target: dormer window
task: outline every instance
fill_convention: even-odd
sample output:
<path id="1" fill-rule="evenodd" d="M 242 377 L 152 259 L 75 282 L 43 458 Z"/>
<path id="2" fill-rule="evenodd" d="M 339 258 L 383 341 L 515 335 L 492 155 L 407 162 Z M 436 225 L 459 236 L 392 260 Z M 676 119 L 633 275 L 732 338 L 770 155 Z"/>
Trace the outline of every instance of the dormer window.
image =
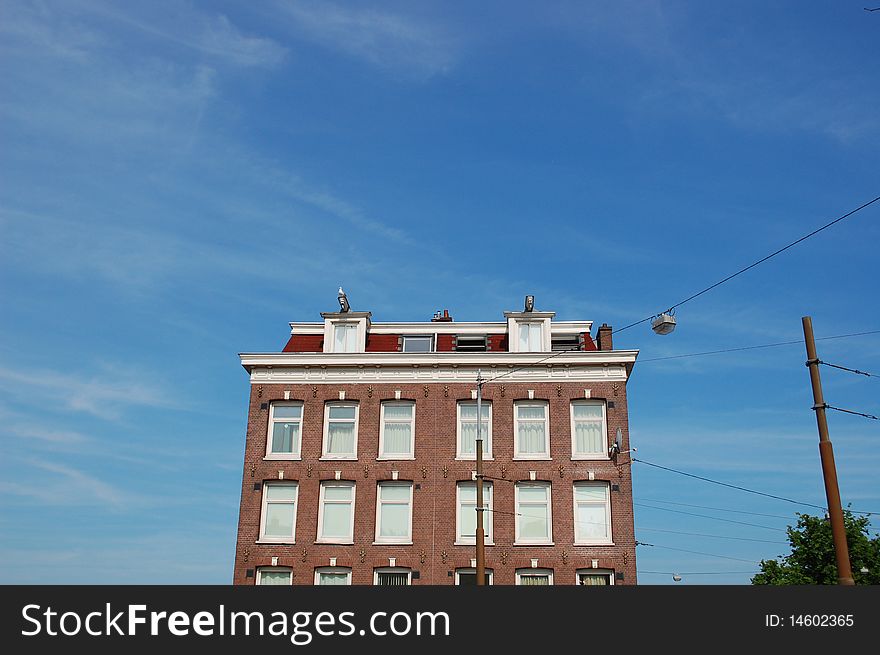
<path id="1" fill-rule="evenodd" d="M 509 352 L 549 352 L 551 348 L 551 322 L 555 312 L 533 312 L 504 312 L 508 322 Z"/>
<path id="2" fill-rule="evenodd" d="M 353 323 L 337 323 L 334 327 L 334 352 L 349 353 L 357 351 L 357 325 Z"/>
<path id="3" fill-rule="evenodd" d="M 366 336 L 370 326 L 370 312 L 353 312 L 349 311 L 344 313 L 321 313 L 324 320 L 324 353 L 358 353 L 365 352 Z"/>
<path id="4" fill-rule="evenodd" d="M 543 345 L 543 325 L 539 322 L 520 322 L 518 325 L 518 352 L 540 352 L 544 350 Z"/>
<path id="5" fill-rule="evenodd" d="M 417 352 L 428 353 L 433 351 L 433 336 L 402 336 L 402 352 Z"/>

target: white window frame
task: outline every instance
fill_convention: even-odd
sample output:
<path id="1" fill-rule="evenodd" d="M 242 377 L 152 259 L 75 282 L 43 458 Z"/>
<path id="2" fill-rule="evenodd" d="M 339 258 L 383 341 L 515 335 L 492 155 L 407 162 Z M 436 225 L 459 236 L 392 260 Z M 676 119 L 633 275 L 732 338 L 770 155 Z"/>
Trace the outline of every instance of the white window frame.
<path id="1" fill-rule="evenodd" d="M 436 339 L 434 335 L 426 334 L 420 335 L 402 335 L 401 348 L 401 352 L 424 353 L 431 353 L 435 351 L 436 345 Z M 408 340 L 423 340 L 425 339 L 429 340 L 430 348 L 426 351 L 421 350 L 413 351 L 406 350 L 406 344 Z"/>
<path id="2" fill-rule="evenodd" d="M 255 586 L 284 586 L 282 585 L 263 585 L 262 578 L 263 573 L 268 572 L 285 572 L 289 574 L 290 584 L 291 586 L 293 582 L 293 573 L 292 568 L 289 567 L 269 566 L 257 567 L 255 578 Z"/>
<path id="3" fill-rule="evenodd" d="M 320 482 L 318 517 L 318 524 L 316 538 L 316 543 L 353 545 L 354 520 L 356 497 L 356 485 L 354 481 L 334 480 L 324 480 Z M 346 537 L 323 537 L 324 510 L 327 503 L 334 504 L 348 504 L 350 507 L 350 512 L 349 531 Z M 325 490 L 329 487 L 346 487 L 351 489 L 351 497 L 350 501 L 331 500 L 327 501 L 325 498 Z"/>
<path id="4" fill-rule="evenodd" d="M 483 512 L 485 540 L 485 545 L 494 545 L 493 517 L 494 501 L 494 493 L 493 484 L 484 480 L 483 485 L 484 502 L 487 510 Z M 458 481 L 456 485 L 456 534 L 455 545 L 471 545 L 475 544 L 476 538 L 463 535 L 461 523 L 462 501 L 461 487 L 471 486 L 476 490 L 476 481 Z"/>
<path id="5" fill-rule="evenodd" d="M 462 449 L 462 422 L 461 409 L 463 405 L 471 405 L 476 406 L 476 400 L 464 400 L 457 402 L 456 441 L 456 460 L 476 460 L 476 453 L 464 453 Z M 483 435 L 483 460 L 494 460 L 492 452 L 492 422 L 493 415 L 492 406 L 492 402 L 482 401 L 482 407 L 488 408 L 488 414 L 487 418 L 483 424 L 484 431 Z"/>
<path id="6" fill-rule="evenodd" d="M 467 567 L 463 568 L 459 568 L 455 570 L 455 586 L 461 586 L 460 574 L 473 574 L 476 578 L 476 569 Z M 494 585 L 494 570 L 487 568 L 483 570 L 488 577 L 488 585 L 490 586 Z"/>
<path id="7" fill-rule="evenodd" d="M 522 569 L 517 569 L 515 573 L 516 575 L 515 581 L 517 586 L 522 586 L 522 577 L 533 577 L 544 576 L 548 577 L 549 587 L 554 585 L 553 575 L 554 573 L 553 569 L 541 568 L 524 568 Z"/>
<path id="8" fill-rule="evenodd" d="M 377 483 L 376 507 L 375 538 L 374 544 L 412 544 L 413 502 L 413 493 L 414 485 L 412 481 L 381 481 Z M 409 510 L 408 515 L 407 536 L 395 538 L 383 537 L 380 536 L 382 509 L 385 504 L 401 504 L 403 501 L 383 501 L 381 497 L 383 488 L 389 488 L 391 487 L 408 488 L 409 492 L 409 497 L 407 502 Z"/>
<path id="9" fill-rule="evenodd" d="M 270 403 L 269 412 L 269 420 L 265 459 L 268 460 L 301 460 L 304 404 L 302 401 L 274 401 Z M 278 453 L 272 452 L 272 447 L 274 428 L 276 422 L 275 415 L 275 411 L 277 407 L 300 407 L 298 448 L 290 453 Z M 279 418 L 278 422 L 288 423 L 293 421 Z"/>
<path id="10" fill-rule="evenodd" d="M 368 330 L 368 314 L 359 312 L 357 316 L 325 317 L 324 328 L 324 340 L 323 353 L 338 353 L 342 354 L 361 353 L 365 351 L 367 330 Z M 355 327 L 354 333 L 348 333 L 345 344 L 347 347 L 343 350 L 336 350 L 336 327 L 348 328 Z M 348 340 L 349 338 L 354 338 L 353 345 Z"/>
<path id="11" fill-rule="evenodd" d="M 550 409 L 548 401 L 535 399 L 536 400 L 522 400 L 514 402 L 514 460 L 550 460 L 550 424 L 549 417 Z M 540 453 L 524 453 L 520 451 L 519 444 L 520 419 L 518 414 L 519 408 L 529 406 L 535 407 L 540 406 L 544 408 L 544 451 Z M 533 419 L 522 419 L 530 423 L 538 423 Z"/>
<path id="12" fill-rule="evenodd" d="M 515 484 L 515 538 L 514 545 L 554 545 L 553 538 L 552 501 L 552 485 L 548 482 L 524 482 L 522 481 Z M 547 538 L 543 539 L 527 540 L 520 537 L 521 526 L 521 519 L 523 515 L 528 516 L 528 507 L 522 507 L 520 500 L 520 490 L 525 487 L 534 488 L 543 488 L 546 490 L 547 518 Z"/>
<path id="13" fill-rule="evenodd" d="M 410 460 L 415 459 L 414 453 L 415 433 L 415 424 L 416 402 L 407 400 L 402 400 L 398 401 L 384 401 L 380 403 L 380 421 L 379 444 L 379 451 L 378 460 Z M 387 406 L 409 406 L 412 410 L 410 421 L 410 449 L 408 453 L 385 453 L 385 429 L 386 425 L 385 410 Z M 395 420 L 395 424 L 404 422 Z"/>
<path id="14" fill-rule="evenodd" d="M 403 567 L 382 567 L 374 569 L 374 586 L 378 586 L 379 573 L 407 573 L 407 586 L 412 586 L 412 569 Z"/>
<path id="15" fill-rule="evenodd" d="M 589 585 L 582 585 L 580 579 L 580 575 L 588 575 L 601 576 L 608 579 L 608 585 L 610 586 L 615 584 L 615 578 L 614 571 L 609 569 L 580 568 L 576 570 L 575 577 L 575 586 L 591 586 Z"/>
<path id="16" fill-rule="evenodd" d="M 607 481 L 591 481 L 579 480 L 573 482 L 572 489 L 573 499 L 574 545 L 613 545 L 612 525 L 610 491 L 610 483 Z M 606 524 L 606 536 L 598 539 L 579 539 L 578 512 L 577 488 L 582 487 L 604 488 L 605 494 L 604 504 Z M 589 504 L 597 507 L 598 503 L 589 503 Z"/>
<path id="17" fill-rule="evenodd" d="M 295 543 L 296 525 L 299 501 L 298 502 L 299 486 L 298 481 L 265 481 L 261 486 L 262 497 L 261 502 L 261 506 L 260 529 L 258 543 Z M 273 504 L 293 504 L 292 534 L 288 536 L 265 536 L 266 524 L 269 503 L 267 489 L 274 487 L 293 487 L 297 490 L 293 501 L 272 501 Z"/>
<path id="18" fill-rule="evenodd" d="M 358 352 L 358 327 L 357 323 L 341 322 L 336 322 L 333 326 L 333 352 L 340 353 L 351 353 Z M 337 336 L 342 329 L 345 334 L 342 348 L 338 348 L 338 341 Z"/>
<path id="19" fill-rule="evenodd" d="M 332 567 L 328 566 L 326 567 L 318 567 L 315 569 L 314 584 L 316 586 L 333 586 L 331 585 L 320 585 L 321 574 L 325 573 L 330 574 L 347 574 L 347 580 L 346 585 L 352 585 L 352 569 L 348 567 Z"/>
<path id="20" fill-rule="evenodd" d="M 605 401 L 597 399 L 591 400 L 581 399 L 571 401 L 570 408 L 570 420 L 572 455 L 572 460 L 605 460 L 609 459 L 609 453 L 607 423 L 607 406 Z M 576 444 L 576 420 L 574 414 L 574 408 L 579 405 L 600 406 L 602 411 L 601 424 L 601 430 L 603 438 L 603 447 L 600 452 L 590 453 L 578 452 Z"/>
<path id="21" fill-rule="evenodd" d="M 359 416 L 359 403 L 351 401 L 333 401 L 325 403 L 324 413 L 323 439 L 321 460 L 357 460 L 358 448 Z M 332 407 L 354 407 L 355 411 L 353 420 L 354 424 L 353 452 L 349 454 L 334 454 L 328 453 L 330 420 L 330 412 Z M 334 421 L 342 421 L 342 419 L 334 419 Z M 350 419 L 344 419 L 346 423 Z"/>

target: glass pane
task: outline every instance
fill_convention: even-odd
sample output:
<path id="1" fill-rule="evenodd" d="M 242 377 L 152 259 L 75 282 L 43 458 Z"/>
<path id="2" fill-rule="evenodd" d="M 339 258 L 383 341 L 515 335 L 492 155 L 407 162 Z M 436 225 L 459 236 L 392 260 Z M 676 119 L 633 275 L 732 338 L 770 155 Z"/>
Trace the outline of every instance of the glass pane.
<path id="1" fill-rule="evenodd" d="M 377 584 L 384 586 L 407 586 L 409 583 L 408 574 L 404 572 L 379 572 L 377 578 Z"/>
<path id="2" fill-rule="evenodd" d="M 475 538 L 476 532 L 476 521 L 475 500 L 468 503 L 462 503 L 459 508 L 460 518 L 459 522 L 460 526 L 460 537 L 467 538 Z"/>
<path id="3" fill-rule="evenodd" d="M 476 483 L 462 483 L 459 486 L 460 501 L 464 502 L 476 503 Z M 485 494 L 485 482 L 484 484 L 484 496 Z"/>
<path id="4" fill-rule="evenodd" d="M 299 452 L 299 430 L 300 426 L 298 422 L 296 423 L 275 423 L 273 431 L 272 448 L 271 452 L 279 454 Z"/>
<path id="5" fill-rule="evenodd" d="M 266 510 L 266 522 L 264 535 L 268 537 L 290 537 L 293 533 L 294 511 L 294 505 L 291 503 L 282 503 L 280 504 L 268 504 Z"/>
<path id="6" fill-rule="evenodd" d="M 524 586 L 549 586 L 549 576 L 545 575 L 522 575 L 520 578 L 520 584 Z"/>
<path id="7" fill-rule="evenodd" d="M 330 454 L 354 454 L 354 440 L 355 432 L 353 423 L 331 423 L 328 427 L 328 443 L 327 452 Z"/>
<path id="8" fill-rule="evenodd" d="M 601 574 L 579 574 L 579 584 L 587 586 L 604 586 L 609 584 L 608 576 Z"/>
<path id="9" fill-rule="evenodd" d="M 579 541 L 600 540 L 605 539 L 607 535 L 606 515 L 604 506 L 600 506 L 583 504 L 578 504 L 576 516 L 576 533 Z"/>
<path id="10" fill-rule="evenodd" d="M 350 325 L 338 325 L 335 330 L 335 346 L 334 350 L 337 352 L 354 352 L 354 347 L 356 326 Z"/>
<path id="11" fill-rule="evenodd" d="M 432 348 L 432 337 L 404 337 L 403 344 L 403 352 L 431 352 Z"/>
<path id="12" fill-rule="evenodd" d="M 546 505 L 526 505 L 521 507 L 520 512 L 520 538 L 523 540 L 544 540 L 549 538 L 548 511 Z"/>
<path id="13" fill-rule="evenodd" d="M 519 351 L 530 351 L 529 334 L 529 324 L 519 324 Z"/>
<path id="14" fill-rule="evenodd" d="M 398 405 L 386 404 L 384 407 L 384 416 L 386 420 L 411 420 L 413 407 L 412 405 Z"/>
<path id="15" fill-rule="evenodd" d="M 351 524 L 351 505 L 347 503 L 324 504 L 324 510 L 322 526 L 322 538 L 350 538 Z"/>
<path id="16" fill-rule="evenodd" d="M 582 485 L 575 485 L 575 499 L 578 501 L 591 501 L 603 503 L 606 501 L 607 486 L 603 485 Z"/>
<path id="17" fill-rule="evenodd" d="M 518 444 L 519 452 L 523 454 L 540 454 L 546 452 L 545 435 L 545 426 L 543 422 L 535 423 L 526 422 L 518 424 Z"/>
<path id="18" fill-rule="evenodd" d="M 545 405 L 517 405 L 517 416 L 521 419 L 538 419 L 543 420 L 545 416 Z"/>
<path id="19" fill-rule="evenodd" d="M 352 497 L 352 493 L 353 489 L 351 485 L 324 485 L 324 500 L 333 500 L 350 501 Z"/>
<path id="20" fill-rule="evenodd" d="M 380 537 L 397 538 L 409 537 L 409 504 L 384 504 L 381 509 L 380 524 Z"/>
<path id="21" fill-rule="evenodd" d="M 412 450 L 411 445 L 411 425 L 408 423 L 391 423 L 385 425 L 383 448 L 383 454 L 411 454 Z"/>
<path id="22" fill-rule="evenodd" d="M 334 419 L 354 419 L 356 415 L 356 407 L 351 405 L 347 406 L 330 406 L 329 411 L 329 418 Z"/>
<path id="23" fill-rule="evenodd" d="M 601 454 L 605 454 L 604 441 L 602 431 L 602 426 L 600 422 L 589 422 L 575 421 L 575 447 L 577 453 Z"/>
<path id="24" fill-rule="evenodd" d="M 348 573 L 333 573 L 321 572 L 319 575 L 319 585 L 328 585 L 332 586 L 343 585 L 348 585 Z"/>
<path id="25" fill-rule="evenodd" d="M 476 454 L 476 448 L 477 424 L 475 423 L 463 423 L 461 426 L 461 454 Z M 486 446 L 485 439 L 485 425 L 483 435 L 484 439 L 484 451 Z"/>
<path id="26" fill-rule="evenodd" d="M 547 487 L 541 486 L 519 486 L 519 501 L 524 503 L 527 502 L 547 502 Z"/>
<path id="27" fill-rule="evenodd" d="M 260 571 L 260 585 L 291 585 L 291 571 Z"/>
<path id="28" fill-rule="evenodd" d="M 410 495 L 410 485 L 398 485 L 384 484 L 380 486 L 380 496 L 383 501 L 409 501 Z"/>
<path id="29" fill-rule="evenodd" d="M 597 404 L 575 403 L 573 406 L 573 414 L 576 419 L 585 418 L 602 419 L 602 407 Z"/>
<path id="30" fill-rule="evenodd" d="M 267 500 L 274 501 L 292 501 L 296 499 L 297 489 L 297 485 L 293 484 L 266 484 L 264 488 Z"/>
<path id="31" fill-rule="evenodd" d="M 273 414 L 275 419 L 301 418 L 302 407 L 298 405 L 274 405 L 274 410 Z"/>

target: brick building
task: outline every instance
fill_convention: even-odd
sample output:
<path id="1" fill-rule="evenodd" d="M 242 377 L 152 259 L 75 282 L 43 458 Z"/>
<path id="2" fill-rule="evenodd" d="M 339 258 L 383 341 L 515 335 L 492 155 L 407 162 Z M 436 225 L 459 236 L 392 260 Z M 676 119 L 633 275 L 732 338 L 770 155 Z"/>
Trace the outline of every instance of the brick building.
<path id="1" fill-rule="evenodd" d="M 291 337 L 281 353 L 240 355 L 242 364 L 250 376 L 250 396 L 234 580 L 234 584 L 429 584 L 471 584 L 475 582 L 475 456 L 477 371 L 487 381 L 482 388 L 486 549 L 485 567 L 490 584 L 636 584 L 636 572 L 626 388 L 638 351 L 612 351 L 611 328 L 603 324 L 593 341 L 590 321 L 554 321 L 554 312 L 536 311 L 529 296 L 524 311 L 504 313 L 504 322 L 457 323 L 445 312 L 424 323 L 372 323 L 370 313 L 352 311 L 340 293 L 341 312 L 322 313 L 323 322 L 291 323 Z"/>

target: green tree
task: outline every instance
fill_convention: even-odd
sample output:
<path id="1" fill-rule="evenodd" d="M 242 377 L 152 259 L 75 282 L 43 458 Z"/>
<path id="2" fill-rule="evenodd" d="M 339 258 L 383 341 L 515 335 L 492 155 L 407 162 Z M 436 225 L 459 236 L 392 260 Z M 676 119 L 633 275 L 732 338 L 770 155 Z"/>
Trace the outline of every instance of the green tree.
<path id="1" fill-rule="evenodd" d="M 788 538 L 792 553 L 769 560 L 761 560 L 761 571 L 752 578 L 753 585 L 832 585 L 838 583 L 836 562 L 830 521 L 826 518 L 799 513 L 796 527 L 787 527 Z M 857 518 L 848 509 L 843 511 L 850 561 L 855 584 L 880 584 L 880 535 L 875 534 L 873 540 L 869 534 L 869 518 L 865 516 Z"/>

